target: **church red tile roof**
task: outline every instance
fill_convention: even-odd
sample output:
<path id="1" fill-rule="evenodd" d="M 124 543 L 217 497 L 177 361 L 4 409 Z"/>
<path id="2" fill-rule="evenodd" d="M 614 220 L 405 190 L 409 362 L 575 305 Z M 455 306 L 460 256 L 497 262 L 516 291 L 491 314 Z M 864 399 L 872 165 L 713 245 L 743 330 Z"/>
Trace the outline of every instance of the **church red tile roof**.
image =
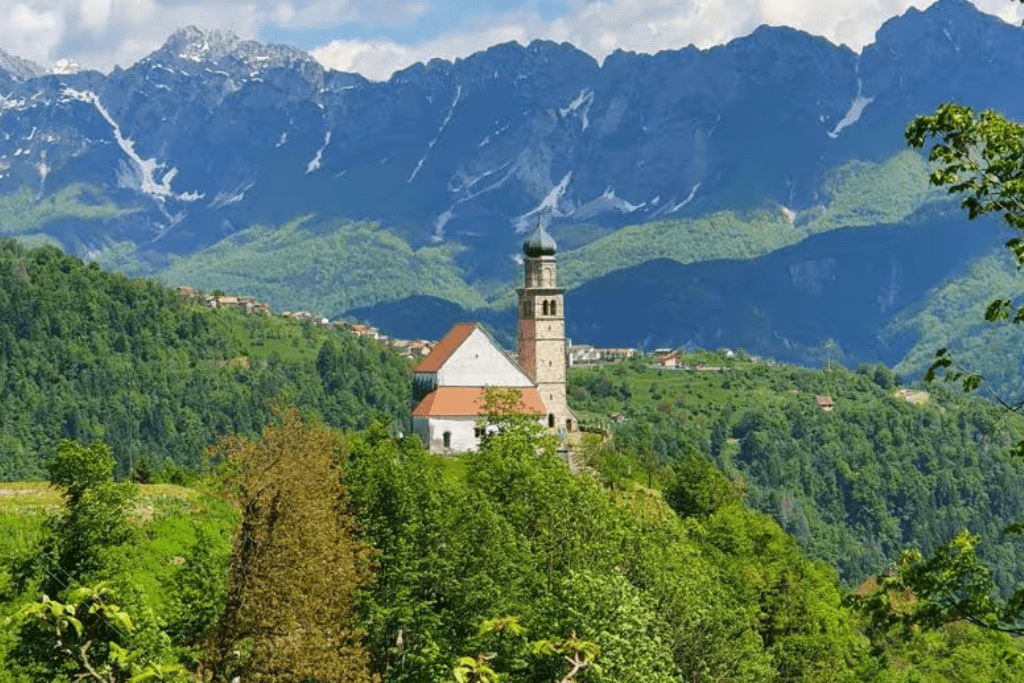
<path id="1" fill-rule="evenodd" d="M 450 417 L 483 415 L 483 394 L 486 387 L 440 387 L 423 398 L 412 412 L 413 417 Z M 545 414 L 547 410 L 536 387 L 522 387 L 522 404 L 527 413 Z"/>
<path id="2" fill-rule="evenodd" d="M 415 372 L 437 372 L 451 356 L 477 328 L 477 323 L 457 323 L 449 331 L 433 348 L 427 357 L 416 367 Z"/>

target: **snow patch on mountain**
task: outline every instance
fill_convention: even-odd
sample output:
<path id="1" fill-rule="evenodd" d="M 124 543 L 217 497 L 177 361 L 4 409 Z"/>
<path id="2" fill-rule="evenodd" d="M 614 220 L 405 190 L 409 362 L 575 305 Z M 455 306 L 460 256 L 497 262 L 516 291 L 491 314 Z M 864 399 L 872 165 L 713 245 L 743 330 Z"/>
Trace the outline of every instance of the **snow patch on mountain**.
<path id="1" fill-rule="evenodd" d="M 36 167 L 40 177 L 40 196 L 44 192 L 46 180 L 49 173 L 50 169 L 46 162 L 46 151 L 45 149 L 41 151 L 40 157 L 40 161 Z"/>
<path id="2" fill-rule="evenodd" d="M 449 193 L 458 194 L 464 194 L 458 201 L 466 201 L 479 195 L 471 190 L 481 181 L 506 169 L 511 165 L 512 161 L 508 161 L 495 168 L 489 169 L 482 172 L 472 173 L 468 173 L 460 169 L 449 181 L 448 186 Z"/>
<path id="3" fill-rule="evenodd" d="M 422 167 L 430 151 L 444 132 L 452 118 L 456 106 L 461 98 L 462 92 L 462 86 L 458 84 L 453 102 L 450 106 L 446 116 L 441 124 L 435 137 L 429 141 L 426 151 L 407 180 L 410 184 L 415 178 Z"/>
<path id="4" fill-rule="evenodd" d="M 98 112 L 108 123 L 111 127 L 117 144 L 132 162 L 139 176 L 139 188 L 143 193 L 148 194 L 156 198 L 165 199 L 174 196 L 170 184 L 177 173 L 177 168 L 172 168 L 165 173 L 159 181 L 155 178 L 156 171 L 166 166 L 153 159 L 143 159 L 134 149 L 135 143 L 132 139 L 123 137 L 119 126 L 108 111 L 102 104 L 98 96 L 90 91 L 80 91 L 65 87 L 61 95 L 67 99 L 76 100 L 92 104 Z"/>
<path id="5" fill-rule="evenodd" d="M 27 103 L 25 99 L 12 97 L 8 98 L 1 94 L 0 95 L 0 114 L 6 111 L 19 111 L 24 109 L 27 107 Z"/>
<path id="6" fill-rule="evenodd" d="M 674 204 L 670 202 L 666 203 L 661 209 L 652 214 L 651 218 L 664 215 L 675 213 L 683 208 L 693 201 L 702 183 L 698 182 L 691 189 L 687 197 L 680 202 Z"/>
<path id="7" fill-rule="evenodd" d="M 68 75 L 76 73 L 81 70 L 81 66 L 72 60 L 62 58 L 57 60 L 54 66 L 51 70 L 51 73 L 57 75 Z"/>
<path id="8" fill-rule="evenodd" d="M 435 221 L 433 234 L 431 236 L 431 241 L 436 243 L 444 241 L 444 228 L 454 216 L 454 205 L 439 215 Z"/>
<path id="9" fill-rule="evenodd" d="M 530 229 L 534 223 L 531 219 L 544 213 L 557 214 L 558 204 L 564 195 L 572 179 L 573 172 L 569 170 L 558 184 L 553 187 L 536 207 L 528 212 L 517 217 L 513 221 L 518 231 L 524 231 Z"/>
<path id="10" fill-rule="evenodd" d="M 594 100 L 594 94 L 592 90 L 585 88 L 580 91 L 578 96 L 565 107 L 559 109 L 560 117 L 564 119 L 569 115 L 574 113 L 582 109 L 581 115 L 581 122 L 582 130 L 586 130 L 589 126 L 589 120 L 588 116 L 590 107 Z"/>
<path id="11" fill-rule="evenodd" d="M 219 192 L 208 205 L 208 208 L 216 210 L 235 203 L 241 202 L 244 198 L 246 192 L 254 186 L 253 182 L 241 183 L 232 190 Z"/>
<path id="12" fill-rule="evenodd" d="M 499 135 L 509 128 L 509 124 L 506 124 L 493 132 L 487 135 L 476 147 L 481 148 L 490 143 L 492 137 Z"/>
<path id="13" fill-rule="evenodd" d="M 324 153 L 331 140 L 332 131 L 328 130 L 325 135 L 324 142 L 311 161 L 307 164 L 306 175 L 321 168 L 323 156 Z M 279 147 L 284 142 L 278 144 Z"/>
<path id="14" fill-rule="evenodd" d="M 841 131 L 857 122 L 861 117 L 867 106 L 873 102 L 873 98 L 867 98 L 862 96 L 862 81 L 858 78 L 858 91 L 848 111 L 831 132 L 827 134 L 833 139 L 837 139 Z"/>
<path id="15" fill-rule="evenodd" d="M 32 61 L 19 57 L 14 56 L 0 49 L 0 69 L 6 72 L 19 81 L 24 81 L 34 77 L 40 76 L 46 73 L 46 69 Z"/>
<path id="16" fill-rule="evenodd" d="M 608 187 L 602 194 L 577 208 L 567 215 L 575 219 L 582 220 L 611 211 L 616 211 L 626 214 L 632 213 L 645 207 L 648 203 L 633 204 L 624 199 L 617 196 L 614 188 Z"/>

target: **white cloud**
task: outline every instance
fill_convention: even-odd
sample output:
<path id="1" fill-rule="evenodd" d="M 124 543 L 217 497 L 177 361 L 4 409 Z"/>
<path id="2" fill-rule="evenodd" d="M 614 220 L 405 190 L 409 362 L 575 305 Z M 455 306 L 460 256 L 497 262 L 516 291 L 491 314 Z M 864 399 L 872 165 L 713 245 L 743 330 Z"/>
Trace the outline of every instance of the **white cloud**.
<path id="1" fill-rule="evenodd" d="M 393 71 L 432 57 L 461 58 L 497 43 L 515 40 L 524 43 L 536 38 L 569 42 L 600 59 L 617 49 L 649 53 L 691 45 L 706 48 L 749 33 L 760 24 L 793 26 L 858 50 L 872 41 L 876 30 L 888 18 L 902 13 L 912 6 L 927 7 L 933 0 L 855 0 L 829 5 L 827 12 L 822 10 L 821 0 L 626 0 L 575 0 L 570 12 L 556 19 L 544 22 L 534 13 L 521 11 L 479 20 L 447 35 L 413 44 L 402 44 L 389 40 L 337 40 L 311 51 L 326 66 L 345 71 L 355 71 L 376 79 L 386 79 Z M 1002 0 L 974 0 L 982 10 L 1019 24 L 1024 11 L 1019 3 Z"/>
<path id="2" fill-rule="evenodd" d="M 51 49 L 58 41 L 63 28 L 63 15 L 59 11 L 43 9 L 21 2 L 10 3 L 0 2 L 0 15 L 4 16 L 5 20 L 0 28 L 0 38 L 4 47 L 9 53 L 24 57 L 31 57 L 40 46 L 43 50 Z"/>
<path id="3" fill-rule="evenodd" d="M 193 24 L 208 29 L 228 29 L 245 38 L 256 37 L 262 27 L 269 26 L 295 30 L 336 26 L 361 20 L 359 0 L 219 0 L 0 0 L 0 48 L 12 54 L 33 60 L 45 66 L 53 65 L 59 58 L 68 58 L 86 66 L 107 70 L 116 64 L 128 66 L 161 45 L 170 33 L 183 26 Z M 415 11 L 423 12 L 425 5 L 420 3 Z"/>
<path id="4" fill-rule="evenodd" d="M 537 37 L 549 37 L 543 32 L 547 27 L 534 14 L 514 13 L 487 25 L 477 25 L 464 32 L 449 34 L 413 45 L 405 45 L 389 40 L 337 40 L 310 52 L 323 64 L 339 70 L 361 73 L 371 79 L 386 79 L 395 70 L 420 61 L 426 62 L 435 57 L 450 59 L 466 56 L 496 44 L 515 40 L 524 44 Z"/>

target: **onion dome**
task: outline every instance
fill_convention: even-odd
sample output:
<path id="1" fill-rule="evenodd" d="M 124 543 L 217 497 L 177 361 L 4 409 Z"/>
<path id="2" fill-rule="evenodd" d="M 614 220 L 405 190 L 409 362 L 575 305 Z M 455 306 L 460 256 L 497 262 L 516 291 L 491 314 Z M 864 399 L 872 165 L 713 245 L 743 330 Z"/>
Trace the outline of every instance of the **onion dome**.
<path id="1" fill-rule="evenodd" d="M 544 229 L 542 225 L 538 225 L 537 229 L 529 239 L 524 242 L 523 247 L 523 252 L 527 257 L 534 258 L 544 256 L 554 256 L 557 250 L 557 246 L 555 241 Z"/>

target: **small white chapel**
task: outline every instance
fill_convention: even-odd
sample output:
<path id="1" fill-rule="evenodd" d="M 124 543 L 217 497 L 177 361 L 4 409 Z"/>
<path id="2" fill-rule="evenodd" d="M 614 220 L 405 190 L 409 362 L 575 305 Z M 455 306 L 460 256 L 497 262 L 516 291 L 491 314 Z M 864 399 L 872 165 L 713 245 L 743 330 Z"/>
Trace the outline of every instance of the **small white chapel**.
<path id="1" fill-rule="evenodd" d="M 563 436 L 578 429 L 577 418 L 568 406 L 566 394 L 567 354 L 563 298 L 564 290 L 557 287 L 556 241 L 540 226 L 523 245 L 525 278 L 523 287 L 518 289 L 518 317 L 515 360 L 477 323 L 460 323 L 453 326 L 415 370 L 413 388 L 413 429 L 432 453 L 476 451 L 483 433 L 478 421 L 483 414 L 483 394 L 486 387 L 515 388 L 521 391 L 523 404 L 527 411 L 539 415 L 541 424 L 552 433 Z"/>

